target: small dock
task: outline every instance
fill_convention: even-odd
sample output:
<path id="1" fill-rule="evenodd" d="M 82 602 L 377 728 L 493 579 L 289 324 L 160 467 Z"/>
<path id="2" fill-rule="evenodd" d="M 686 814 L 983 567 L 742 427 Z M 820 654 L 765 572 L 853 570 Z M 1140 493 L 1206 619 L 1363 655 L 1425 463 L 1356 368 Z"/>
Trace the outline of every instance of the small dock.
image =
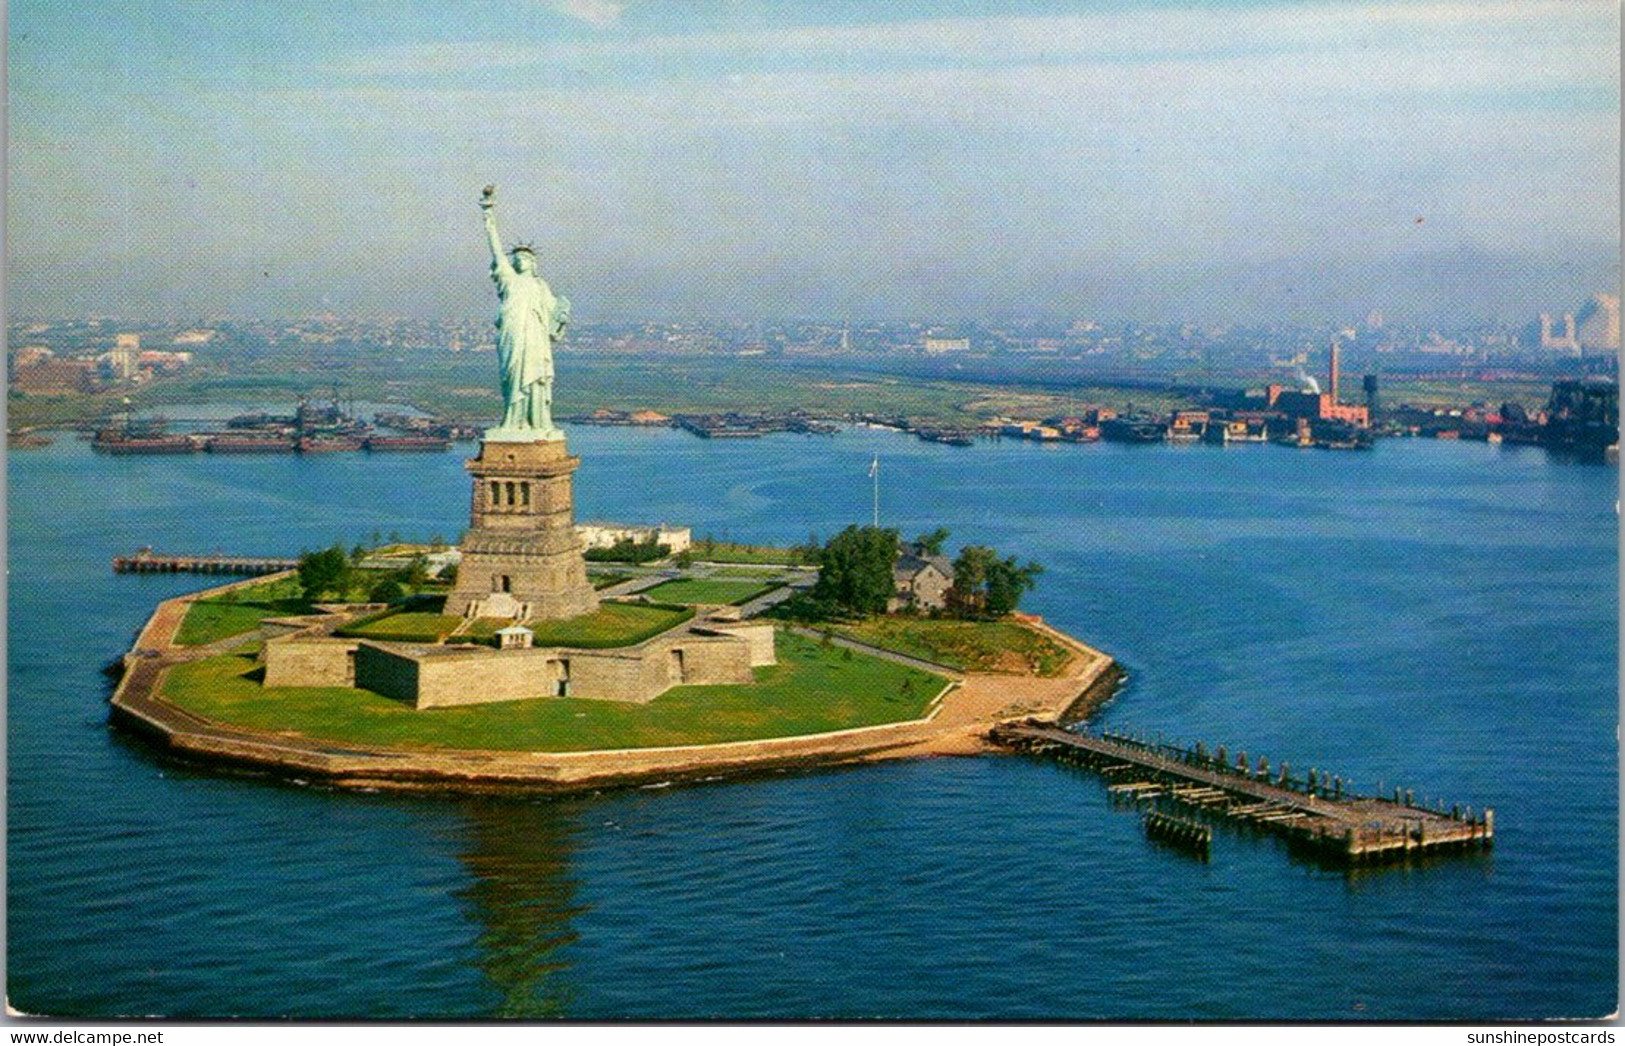
<path id="1" fill-rule="evenodd" d="M 295 568 L 298 564 L 297 559 L 216 555 L 165 554 L 144 549 L 132 555 L 113 557 L 114 573 L 182 573 L 248 575 L 268 574 Z"/>
<path id="2" fill-rule="evenodd" d="M 1365 864 L 1441 851 L 1489 848 L 1494 838 L 1494 811 L 1487 808 L 1476 816 L 1471 808 L 1431 809 L 1414 804 L 1413 794 L 1396 789 L 1393 799 L 1358 795 L 1345 790 L 1343 779 L 1314 770 L 1295 778 L 1285 762 L 1273 773 L 1263 758 L 1250 765 L 1244 752 L 1233 763 L 1222 747 L 1210 754 L 1201 745 L 1188 749 L 1107 733 L 1091 736 L 1032 721 L 999 724 L 989 734 L 991 741 L 1009 748 L 1093 769 L 1104 777 L 1114 798 L 1167 804 L 1211 818 L 1250 825 L 1283 836 L 1339 863 Z M 1158 831 L 1170 829 L 1163 817 Z"/>

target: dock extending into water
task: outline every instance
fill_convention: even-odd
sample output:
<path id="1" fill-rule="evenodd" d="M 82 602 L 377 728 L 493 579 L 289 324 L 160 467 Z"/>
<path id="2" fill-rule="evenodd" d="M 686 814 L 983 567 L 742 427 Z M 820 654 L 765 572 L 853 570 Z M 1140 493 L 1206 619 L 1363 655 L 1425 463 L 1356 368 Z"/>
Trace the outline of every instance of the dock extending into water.
<path id="1" fill-rule="evenodd" d="M 298 564 L 297 559 L 213 555 L 164 554 L 144 549 L 133 555 L 113 557 L 114 573 L 186 573 L 252 575 L 268 574 L 295 568 Z"/>
<path id="2" fill-rule="evenodd" d="M 989 738 L 1002 746 L 1091 768 L 1104 776 L 1114 797 L 1171 805 L 1219 820 L 1248 824 L 1283 836 L 1339 863 L 1369 863 L 1440 851 L 1487 848 L 1493 843 L 1494 811 L 1487 808 L 1475 815 L 1471 808 L 1431 809 L 1414 804 L 1413 794 L 1397 790 L 1394 799 L 1358 795 L 1345 791 L 1343 779 L 1312 770 L 1303 777 L 1294 777 L 1285 763 L 1273 774 L 1264 759 L 1250 766 L 1243 752 L 1233 764 L 1222 748 L 1210 754 L 1201 745 L 1188 749 L 1111 734 L 1086 735 L 1041 722 L 1009 722 L 994 727 Z"/>

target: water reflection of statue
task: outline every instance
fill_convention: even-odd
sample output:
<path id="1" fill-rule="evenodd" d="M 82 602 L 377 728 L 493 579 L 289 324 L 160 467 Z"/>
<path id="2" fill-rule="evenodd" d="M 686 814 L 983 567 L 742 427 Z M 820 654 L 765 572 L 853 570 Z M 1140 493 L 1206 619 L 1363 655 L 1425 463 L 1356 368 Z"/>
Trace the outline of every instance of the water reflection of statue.
<path id="1" fill-rule="evenodd" d="M 577 824 L 570 808 L 551 803 L 478 802 L 468 804 L 469 839 L 459 856 L 471 879 L 458 893 L 470 918 L 480 927 L 477 964 L 499 996 L 491 1016 L 515 1018 L 555 1018 L 569 1015 L 577 1002 L 568 947 L 577 940 L 574 921 L 588 910 L 577 896 L 578 883 L 571 869 Z"/>
<path id="2" fill-rule="evenodd" d="M 555 296 L 537 273 L 534 250 L 525 244 L 514 247 L 511 258 L 502 248 L 494 217 L 494 186 L 486 186 L 480 201 L 492 256 L 492 277 L 496 284 L 500 306 L 496 321 L 497 343 L 504 411 L 499 428 L 486 432 L 486 438 L 517 440 L 562 439 L 564 434 L 553 425 L 551 413 L 554 372 L 551 341 L 563 332 L 569 317 L 569 301 Z"/>

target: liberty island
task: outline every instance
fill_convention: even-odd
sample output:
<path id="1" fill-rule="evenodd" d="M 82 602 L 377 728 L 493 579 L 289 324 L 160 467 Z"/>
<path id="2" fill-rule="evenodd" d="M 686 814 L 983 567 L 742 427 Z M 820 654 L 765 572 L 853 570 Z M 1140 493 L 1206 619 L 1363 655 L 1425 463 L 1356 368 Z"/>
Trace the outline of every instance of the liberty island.
<path id="1" fill-rule="evenodd" d="M 541 705 L 567 700 L 653 705 L 671 690 L 736 687 L 740 714 L 755 719 L 752 699 L 769 693 L 758 673 L 807 673 L 806 652 L 788 641 L 796 628 L 758 616 L 795 591 L 724 603 L 711 594 L 668 606 L 650 601 L 660 592 L 717 591 L 716 581 L 691 577 L 638 588 L 610 586 L 619 599 L 602 604 L 587 574 L 582 540 L 575 528 L 572 475 L 579 466 L 552 420 L 552 339 L 564 331 L 563 306 L 537 274 L 533 246 L 503 253 L 494 215 L 493 185 L 480 198 L 501 308 L 496 321 L 503 418 L 466 466 L 474 478 L 470 528 L 463 538 L 455 583 L 436 615 L 404 601 L 384 607 L 324 604 L 317 614 L 264 619 L 256 649 L 198 661 L 185 651 L 187 630 L 212 601 L 242 598 L 236 586 L 170 601 L 148 622 L 113 701 L 115 718 L 192 757 L 250 764 L 369 787 L 562 790 L 796 765 L 1010 748 L 1092 766 L 1135 803 L 1153 803 L 1146 829 L 1207 848 L 1212 830 L 1188 816 L 1261 825 L 1322 859 L 1347 862 L 1391 859 L 1422 851 L 1488 847 L 1494 836 L 1493 812 L 1418 803 L 1414 791 L 1396 787 L 1392 797 L 1361 795 L 1318 767 L 1294 776 L 1287 765 L 1160 743 L 1141 738 L 1080 737 L 1059 727 L 1110 693 L 1118 673 L 1111 658 L 1036 620 L 1010 614 L 1041 568 L 1002 561 L 988 548 L 967 549 L 955 563 L 938 554 L 948 531 L 923 536 L 906 551 L 879 524 L 878 457 L 872 463 L 874 526 L 850 528 L 824 548 L 812 596 L 886 615 L 839 627 L 845 660 L 904 668 L 900 709 L 823 717 L 812 726 L 770 728 L 737 740 L 677 733 L 678 744 L 603 742 L 606 752 L 505 709 L 487 714 L 472 706 Z M 998 670 L 957 670 L 919 654 L 974 623 L 934 620 L 949 608 L 1001 618 L 999 666 L 1021 646 L 1042 650 L 1019 681 Z M 274 699 L 329 687 L 362 704 L 346 719 Z M 241 665 L 251 653 L 259 668 L 258 697 L 274 705 L 244 716 L 253 688 Z M 460 731 L 445 732 L 428 709 L 472 709 Z M 387 709 L 411 723 L 393 735 L 373 729 Z M 844 687 L 874 688 L 854 675 L 821 696 L 834 708 Z M 879 559 L 871 581 L 854 574 L 870 548 Z M 380 743 L 386 737 L 415 739 L 420 748 Z M 688 715 L 727 720 L 714 706 Z M 824 643 L 834 642 L 825 607 Z"/>
<path id="2" fill-rule="evenodd" d="M 171 753 L 198 760 L 259 767 L 343 785 L 422 789 L 555 791 L 836 762 L 990 750 L 988 727 L 1018 714 L 1052 723 L 1109 694 L 1117 674 L 1111 658 L 1031 617 L 992 625 L 900 621 L 901 638 L 884 639 L 845 626 L 838 637 L 764 614 L 811 586 L 811 577 L 775 572 L 732 583 L 715 569 L 611 580 L 600 592 L 589 577 L 574 514 L 573 476 L 581 464 L 552 420 L 553 340 L 564 332 L 570 305 L 540 278 L 532 245 L 504 251 L 495 218 L 495 187 L 488 185 L 480 200 L 500 307 L 496 321 L 502 417 L 466 464 L 472 479 L 470 525 L 460 544 L 455 579 L 443 599 L 417 594 L 380 604 L 356 600 L 341 588 L 324 601 L 303 570 L 178 597 L 161 605 L 136 642 L 112 701 L 114 722 L 159 739 Z M 902 556 L 884 551 L 885 608 L 941 606 L 953 577 L 946 560 Z M 988 667 L 920 657 L 917 644 L 949 635 L 994 638 Z M 274 595 L 295 584 L 306 587 L 306 611 L 233 618 L 227 607 L 284 605 Z M 614 706 L 642 708 L 614 729 L 599 724 Z M 898 540 L 877 526 L 866 531 L 879 549 Z"/>

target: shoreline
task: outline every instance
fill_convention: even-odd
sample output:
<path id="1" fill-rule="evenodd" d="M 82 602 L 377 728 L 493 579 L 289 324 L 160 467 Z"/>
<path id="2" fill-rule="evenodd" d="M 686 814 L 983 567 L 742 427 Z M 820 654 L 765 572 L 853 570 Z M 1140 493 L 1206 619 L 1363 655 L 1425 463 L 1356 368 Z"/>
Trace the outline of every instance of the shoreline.
<path id="1" fill-rule="evenodd" d="M 166 755 L 198 764 L 273 773 L 280 777 L 344 788 L 460 794 L 564 794 L 659 783 L 702 780 L 893 759 L 981 755 L 999 751 L 985 736 L 1001 720 L 1034 717 L 1060 723 L 1083 718 L 1111 696 L 1122 673 L 1112 658 L 1034 617 L 1018 615 L 1018 621 L 1068 646 L 1076 654 L 1063 675 L 1050 679 L 962 672 L 948 678 L 923 718 L 819 733 L 698 745 L 563 752 L 375 747 L 258 730 L 199 717 L 167 701 L 160 692 L 168 668 L 209 654 L 205 650 L 174 646 L 174 637 L 192 602 L 239 586 L 264 582 L 263 576 L 168 599 L 159 604 L 122 660 L 123 672 L 110 699 L 110 721 L 154 744 Z"/>

